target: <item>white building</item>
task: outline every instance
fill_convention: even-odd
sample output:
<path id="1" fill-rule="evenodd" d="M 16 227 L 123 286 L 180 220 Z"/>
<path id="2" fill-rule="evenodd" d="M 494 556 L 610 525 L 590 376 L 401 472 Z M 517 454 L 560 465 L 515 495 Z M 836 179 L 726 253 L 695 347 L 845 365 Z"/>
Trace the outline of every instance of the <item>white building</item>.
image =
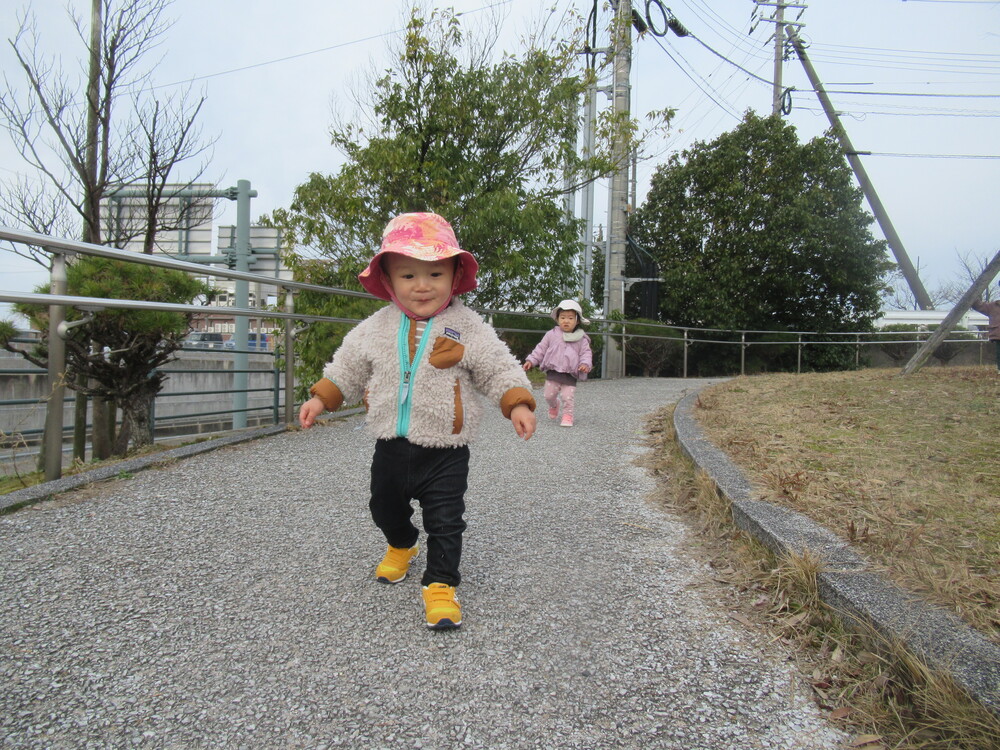
<path id="1" fill-rule="evenodd" d="M 219 226 L 213 234 L 215 202 L 222 199 L 198 194 L 219 191 L 213 184 L 169 185 L 165 194 L 175 193 L 164 205 L 161 214 L 170 229 L 158 233 L 152 250 L 176 259 L 202 263 L 210 267 L 226 268 L 225 256 L 235 251 L 236 226 Z M 105 200 L 102 207 L 107 237 L 138 235 L 145 217 L 146 198 L 140 189 L 133 189 Z M 250 272 L 286 280 L 292 279 L 292 272 L 280 263 L 281 230 L 261 226 L 250 226 Z M 249 284 L 248 307 L 262 309 L 278 303 L 279 287 L 275 284 L 253 282 Z M 206 275 L 200 278 L 219 291 L 207 307 L 222 308 L 235 306 L 235 281 Z M 235 330 L 235 317 L 214 309 L 212 314 L 195 323 L 198 330 L 232 334 Z M 268 332 L 274 327 L 273 321 L 249 319 L 250 332 Z M 142 235 L 121 244 L 125 250 L 142 251 Z"/>
<path id="2" fill-rule="evenodd" d="M 884 312 L 882 317 L 875 321 L 875 328 L 883 328 L 889 325 L 902 324 L 909 324 L 928 327 L 940 325 L 951 310 L 894 310 Z M 989 319 L 984 315 L 970 309 L 958 322 L 958 327 L 973 331 L 986 331 Z"/>

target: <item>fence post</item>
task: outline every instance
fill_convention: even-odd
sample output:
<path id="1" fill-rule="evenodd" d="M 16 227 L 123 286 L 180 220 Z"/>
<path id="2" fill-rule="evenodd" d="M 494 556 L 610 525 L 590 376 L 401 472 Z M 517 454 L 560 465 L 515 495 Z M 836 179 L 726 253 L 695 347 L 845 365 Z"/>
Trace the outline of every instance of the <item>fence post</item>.
<path id="1" fill-rule="evenodd" d="M 280 378 L 281 370 L 277 365 L 276 354 L 274 354 L 275 359 L 272 362 L 272 373 L 273 377 L 272 396 L 272 414 L 273 422 L 276 426 L 279 422 L 280 416 L 280 410 L 279 397 L 281 389 Z"/>
<path id="2" fill-rule="evenodd" d="M 294 320 L 290 317 L 285 319 L 285 411 L 285 425 L 292 425 L 295 420 L 294 405 L 294 345 L 295 331 Z M 293 290 L 286 288 L 285 293 L 285 312 L 290 314 L 294 313 L 294 297 Z"/>
<path id="3" fill-rule="evenodd" d="M 856 336 L 856 344 L 855 361 L 855 365 L 856 369 L 860 369 L 860 349 L 861 351 L 860 339 L 861 337 L 859 332 Z"/>
<path id="4" fill-rule="evenodd" d="M 684 328 L 683 360 L 683 378 L 688 378 L 688 349 L 690 343 L 688 337 L 688 329 Z"/>
<path id="5" fill-rule="evenodd" d="M 797 339 L 798 337 L 797 350 L 797 374 L 801 374 L 802 350 L 803 346 L 802 335 L 803 334 L 799 333 Z"/>
<path id="6" fill-rule="evenodd" d="M 65 308 L 61 305 L 49 305 L 48 357 L 48 372 L 49 400 L 47 404 L 44 434 L 44 473 L 45 481 L 54 481 L 61 477 L 63 431 L 63 416 L 65 388 L 65 343 L 58 332 L 58 328 L 65 318 Z M 66 259 L 62 252 L 57 251 L 52 253 L 52 264 L 50 286 L 50 295 L 65 295 L 67 290 Z"/>
<path id="7" fill-rule="evenodd" d="M 745 376 L 745 352 L 747 347 L 746 340 L 746 333 L 741 331 L 741 376 Z"/>
<path id="8" fill-rule="evenodd" d="M 626 329 L 625 322 L 623 319 L 622 324 L 621 353 L 622 353 L 621 372 L 621 376 L 625 378 L 627 371 L 626 335 Z"/>

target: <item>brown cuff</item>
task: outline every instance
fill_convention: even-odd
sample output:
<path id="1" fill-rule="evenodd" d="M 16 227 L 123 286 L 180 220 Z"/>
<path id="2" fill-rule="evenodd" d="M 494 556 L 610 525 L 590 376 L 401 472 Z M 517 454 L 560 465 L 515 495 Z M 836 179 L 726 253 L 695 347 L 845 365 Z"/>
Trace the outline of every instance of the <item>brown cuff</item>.
<path id="1" fill-rule="evenodd" d="M 507 391 L 501 399 L 500 406 L 504 417 L 510 419 L 511 411 L 517 406 L 523 404 L 527 405 L 534 412 L 536 406 L 536 402 L 530 390 L 522 387 L 516 387 Z"/>
<path id="2" fill-rule="evenodd" d="M 310 389 L 310 395 L 317 397 L 322 401 L 326 409 L 331 412 L 335 411 L 343 404 L 344 398 L 342 393 L 337 385 L 328 379 L 324 378 L 314 384 Z"/>

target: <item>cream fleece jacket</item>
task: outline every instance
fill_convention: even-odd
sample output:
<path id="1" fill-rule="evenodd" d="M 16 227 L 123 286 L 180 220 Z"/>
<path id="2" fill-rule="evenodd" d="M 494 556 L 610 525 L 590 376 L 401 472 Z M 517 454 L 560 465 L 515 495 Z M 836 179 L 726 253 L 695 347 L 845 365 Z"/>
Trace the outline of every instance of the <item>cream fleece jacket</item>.
<path id="1" fill-rule="evenodd" d="M 355 403 L 364 399 L 367 407 L 367 429 L 376 440 L 404 437 L 414 443 L 429 447 L 454 447 L 468 444 L 473 438 L 481 420 L 482 408 L 477 392 L 499 406 L 506 418 L 518 403 L 536 409 L 529 382 L 522 368 L 491 326 L 456 298 L 448 308 L 428 321 L 422 338 L 414 336 L 414 324 L 394 304 L 380 309 L 349 332 L 323 372 L 324 378 L 313 386 L 310 393 L 319 397 L 330 412 L 345 402 Z"/>

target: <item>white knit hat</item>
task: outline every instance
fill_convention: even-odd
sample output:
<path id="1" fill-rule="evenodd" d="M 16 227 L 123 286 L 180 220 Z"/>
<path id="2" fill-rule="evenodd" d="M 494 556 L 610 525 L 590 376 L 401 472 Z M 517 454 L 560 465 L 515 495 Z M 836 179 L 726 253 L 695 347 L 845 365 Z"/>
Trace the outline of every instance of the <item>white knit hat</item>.
<path id="1" fill-rule="evenodd" d="M 587 325 L 591 322 L 583 316 L 583 312 L 581 307 L 576 301 L 567 299 L 562 301 L 554 308 L 550 314 L 550 316 L 553 320 L 558 321 L 558 314 L 560 310 L 571 310 L 577 313 L 580 325 Z"/>

